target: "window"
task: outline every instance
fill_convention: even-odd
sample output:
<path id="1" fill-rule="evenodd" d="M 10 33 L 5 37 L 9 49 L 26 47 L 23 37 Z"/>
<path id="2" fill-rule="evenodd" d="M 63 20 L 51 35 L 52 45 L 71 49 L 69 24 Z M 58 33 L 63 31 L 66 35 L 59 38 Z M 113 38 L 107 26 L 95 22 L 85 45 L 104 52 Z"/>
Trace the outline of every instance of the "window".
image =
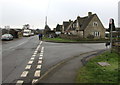
<path id="1" fill-rule="evenodd" d="M 94 27 L 99 25 L 98 24 L 97 22 L 93 22 L 93 25 Z"/>
<path id="2" fill-rule="evenodd" d="M 100 32 L 94 32 L 94 36 L 100 36 Z"/>

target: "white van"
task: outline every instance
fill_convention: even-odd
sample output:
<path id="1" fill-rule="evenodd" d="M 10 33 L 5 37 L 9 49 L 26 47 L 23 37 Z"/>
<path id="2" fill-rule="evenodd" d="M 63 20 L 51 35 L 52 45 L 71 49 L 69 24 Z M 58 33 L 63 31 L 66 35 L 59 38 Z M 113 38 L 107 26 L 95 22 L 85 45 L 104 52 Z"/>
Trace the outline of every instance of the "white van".
<path id="1" fill-rule="evenodd" d="M 26 28 L 23 32 L 23 36 L 25 37 L 29 37 L 31 34 L 31 30 L 27 29 Z"/>

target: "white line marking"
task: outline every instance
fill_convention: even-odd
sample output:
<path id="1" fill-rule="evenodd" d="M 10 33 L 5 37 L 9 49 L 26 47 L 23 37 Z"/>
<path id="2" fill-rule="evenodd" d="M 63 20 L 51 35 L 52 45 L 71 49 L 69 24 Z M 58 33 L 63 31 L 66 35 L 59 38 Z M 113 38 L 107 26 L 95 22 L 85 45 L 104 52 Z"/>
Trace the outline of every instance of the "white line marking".
<path id="1" fill-rule="evenodd" d="M 28 73 L 28 71 L 24 71 L 21 76 L 22 77 L 26 77 Z"/>
<path id="2" fill-rule="evenodd" d="M 37 56 L 33 54 L 32 56 L 34 57 Z"/>
<path id="3" fill-rule="evenodd" d="M 36 58 L 32 57 L 31 56 L 31 60 L 34 60 Z"/>
<path id="4" fill-rule="evenodd" d="M 35 51 L 34 55 L 38 54 L 36 53 Z"/>
<path id="5" fill-rule="evenodd" d="M 41 64 L 42 62 L 42 60 L 40 60 L 39 59 L 38 64 Z"/>
<path id="6" fill-rule="evenodd" d="M 24 81 L 20 80 L 18 80 L 16 84 L 17 85 L 22 85 Z"/>
<path id="7" fill-rule="evenodd" d="M 41 57 L 39 57 L 39 59 L 44 59 Z"/>
<path id="8" fill-rule="evenodd" d="M 39 50 L 40 47 L 37 47 L 36 50 Z"/>
<path id="9" fill-rule="evenodd" d="M 43 53 L 40 53 L 40 55 L 43 55 Z"/>
<path id="10" fill-rule="evenodd" d="M 42 54 L 44 51 L 41 51 Z"/>
<path id="11" fill-rule="evenodd" d="M 37 79 L 33 79 L 32 84 L 37 82 L 39 80 Z"/>
<path id="12" fill-rule="evenodd" d="M 42 40 L 40 43 L 41 46 L 42 42 Z"/>
<path id="13" fill-rule="evenodd" d="M 42 55 L 40 54 L 40 56 L 44 56 Z"/>
<path id="14" fill-rule="evenodd" d="M 40 47 L 40 45 L 38 45 L 37 48 L 38 50 Z"/>
<path id="15" fill-rule="evenodd" d="M 41 48 L 44 49 L 44 47 Z"/>
<path id="16" fill-rule="evenodd" d="M 28 64 L 32 64 L 33 62 L 34 61 L 29 61 Z"/>
<path id="17" fill-rule="evenodd" d="M 37 46 L 36 50 L 37 52 L 39 48 Z"/>
<path id="18" fill-rule="evenodd" d="M 40 70 L 37 70 L 34 75 L 34 77 L 40 77 Z"/>
<path id="19" fill-rule="evenodd" d="M 31 65 L 27 65 L 25 69 L 30 69 L 31 67 Z"/>
<path id="20" fill-rule="evenodd" d="M 37 69 L 41 69 L 41 65 L 37 65 L 36 69 L 37 67 Z"/>
<path id="21" fill-rule="evenodd" d="M 39 52 L 37 51 L 33 52 L 35 53 Z"/>
<path id="22" fill-rule="evenodd" d="M 43 46 L 41 50 L 42 50 L 43 52 L 44 48 Z"/>

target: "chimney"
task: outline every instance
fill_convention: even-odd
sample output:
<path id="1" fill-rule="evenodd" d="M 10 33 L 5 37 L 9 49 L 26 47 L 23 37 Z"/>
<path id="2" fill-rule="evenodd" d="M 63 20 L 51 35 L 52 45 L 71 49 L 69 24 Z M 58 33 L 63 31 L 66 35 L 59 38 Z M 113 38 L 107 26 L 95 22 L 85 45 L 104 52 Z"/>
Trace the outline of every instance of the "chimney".
<path id="1" fill-rule="evenodd" d="M 77 19 L 80 19 L 80 16 L 77 16 Z"/>
<path id="2" fill-rule="evenodd" d="M 89 18 L 92 14 L 92 12 L 88 12 L 88 16 Z"/>
<path id="3" fill-rule="evenodd" d="M 69 19 L 69 22 L 71 22 L 71 19 Z"/>

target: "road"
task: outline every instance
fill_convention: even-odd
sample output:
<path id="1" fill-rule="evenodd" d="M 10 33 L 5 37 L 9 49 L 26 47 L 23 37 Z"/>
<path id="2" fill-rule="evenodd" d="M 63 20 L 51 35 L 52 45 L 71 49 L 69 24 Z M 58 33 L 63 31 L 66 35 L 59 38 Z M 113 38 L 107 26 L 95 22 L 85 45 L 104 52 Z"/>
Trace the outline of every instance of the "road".
<path id="1" fill-rule="evenodd" d="M 32 36 L 30 37 L 26 37 L 19 39 L 18 39 L 11 41 L 3 41 L 2 46 L 2 82 L 5 83 L 29 83 L 37 81 L 40 77 L 41 76 L 46 72 L 52 67 L 62 61 L 73 56 L 76 56 L 82 53 L 98 50 L 105 49 L 105 47 L 104 43 L 99 43 L 95 44 L 95 43 L 88 44 L 84 44 L 76 43 L 78 44 L 70 43 L 55 43 L 40 41 L 38 40 L 38 36 Z"/>

